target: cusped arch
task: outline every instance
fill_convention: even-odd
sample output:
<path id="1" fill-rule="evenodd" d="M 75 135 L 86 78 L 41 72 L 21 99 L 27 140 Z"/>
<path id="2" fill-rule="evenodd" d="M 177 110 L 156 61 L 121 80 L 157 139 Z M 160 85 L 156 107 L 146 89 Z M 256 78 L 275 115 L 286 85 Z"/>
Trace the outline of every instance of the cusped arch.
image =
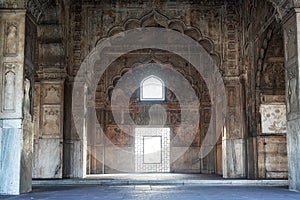
<path id="1" fill-rule="evenodd" d="M 139 19 L 135 18 L 128 19 L 120 26 L 116 26 L 111 28 L 108 32 L 107 37 L 110 37 L 119 33 L 129 30 L 138 28 L 151 27 L 162 27 L 168 29 L 174 30 L 182 33 L 190 37 L 194 40 L 198 42 L 210 55 L 214 61 L 216 65 L 220 68 L 222 59 L 219 53 L 215 49 L 215 45 L 212 40 L 207 37 L 205 37 L 197 27 L 187 26 L 182 20 L 178 19 L 170 19 L 166 16 L 157 11 L 153 10 Z M 105 38 L 101 38 L 96 42 L 96 46 L 101 41 Z"/>
<path id="2" fill-rule="evenodd" d="M 131 73 L 131 70 L 142 65 L 146 65 L 152 63 L 158 64 L 159 66 L 163 66 L 167 68 L 173 69 L 175 70 L 186 78 L 191 85 L 194 90 L 200 99 L 199 93 L 200 95 L 200 89 L 198 83 L 198 81 L 194 79 L 191 75 L 187 74 L 186 73 L 182 67 L 178 66 L 177 67 L 174 63 L 168 62 L 164 62 L 159 59 L 155 57 L 152 57 L 148 59 L 143 61 L 144 62 L 136 62 L 131 65 L 131 67 L 125 66 L 118 71 L 113 77 L 111 83 L 106 87 L 105 92 L 107 94 L 106 97 L 106 103 L 109 104 L 111 103 L 111 95 L 118 81 L 127 73 Z"/>
<path id="3" fill-rule="evenodd" d="M 207 87 L 210 98 L 212 108 L 220 111 L 214 114 L 210 119 L 206 136 L 202 143 L 210 142 L 209 144 L 215 143 L 216 144 L 224 126 L 226 114 L 226 98 L 225 87 L 220 73 L 218 68 L 210 56 L 199 43 L 186 35 L 176 31 L 164 28 L 147 27 L 142 29 L 136 29 L 130 30 L 109 38 L 104 39 L 94 48 L 96 49 L 91 61 L 85 59 L 78 71 L 74 81 L 73 94 L 82 94 L 82 77 L 87 77 L 87 71 L 95 71 L 94 82 L 98 83 L 106 69 L 117 59 L 122 55 L 142 49 L 157 49 L 170 52 L 189 62 L 202 77 Z M 178 101 L 180 105 L 188 105 L 190 109 L 182 109 L 181 120 L 193 119 L 188 126 L 199 127 L 199 102 L 189 82 L 181 75 L 174 70 L 175 81 L 168 81 L 166 86 L 173 89 L 175 95 L 178 96 Z M 129 95 L 125 95 L 121 102 L 123 108 L 129 108 L 130 99 L 132 94 L 136 91 L 136 87 L 127 87 L 129 84 L 125 82 L 118 84 L 120 90 L 125 91 Z M 81 110 L 77 111 L 72 110 L 75 116 L 84 112 L 84 106 L 81 98 L 77 98 L 73 95 L 72 109 L 77 105 L 80 105 Z M 200 159 L 204 157 L 210 153 L 214 146 L 200 148 L 201 153 Z M 187 151 L 183 148 L 176 156 L 172 158 L 171 162 L 175 161 Z M 135 124 L 128 112 L 123 112 L 129 123 L 135 126 Z M 186 44 L 189 44 L 190 48 L 194 50 L 195 54 L 188 54 L 184 53 L 186 49 Z M 95 106 L 92 105 L 89 117 L 97 117 Z M 139 71 L 135 70 L 132 77 L 125 77 L 124 80 L 131 80 L 138 76 Z M 122 125 L 121 118 L 117 116 L 118 113 L 113 112 L 116 123 Z M 178 46 L 175 46 L 167 39 L 171 37 L 178 42 Z M 97 87 L 91 87 L 92 100 L 95 96 Z M 119 102 L 112 102 L 112 111 L 121 103 Z M 115 52 L 116 44 L 123 49 L 117 53 L 109 53 Z M 141 34 L 147 34 L 151 32 L 150 37 L 141 38 Z M 82 131 L 82 127 L 78 122 L 75 127 Z M 85 137 L 84 131 L 78 135 Z M 112 100 L 118 100 L 121 98 L 112 98 Z M 214 121 L 218 121 L 221 123 L 215 124 Z M 113 166 L 115 169 L 119 169 L 118 166 Z M 96 126 L 101 126 L 97 121 Z M 182 86 L 185 88 L 183 91 Z M 131 73 L 126 73 L 126 75 Z M 218 101 L 213 100 L 218 99 Z M 114 147 L 118 149 L 119 147 Z"/>

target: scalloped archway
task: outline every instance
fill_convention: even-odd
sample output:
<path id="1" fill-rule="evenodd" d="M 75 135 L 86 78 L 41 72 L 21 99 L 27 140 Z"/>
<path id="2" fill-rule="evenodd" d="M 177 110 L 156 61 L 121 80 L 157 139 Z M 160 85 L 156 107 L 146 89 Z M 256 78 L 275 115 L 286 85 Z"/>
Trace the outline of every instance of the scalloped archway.
<path id="1" fill-rule="evenodd" d="M 182 20 L 176 19 L 170 19 L 166 16 L 155 10 L 153 10 L 139 19 L 135 18 L 128 19 L 120 26 L 116 26 L 112 28 L 108 31 L 107 38 L 122 32 L 129 30 L 138 28 L 151 27 L 160 27 L 177 31 L 186 35 L 190 37 L 194 40 L 198 42 L 209 54 L 215 63 L 219 68 L 222 64 L 222 59 L 220 55 L 216 50 L 214 42 L 209 38 L 203 35 L 199 29 L 195 27 L 186 25 Z M 95 45 L 96 47 L 99 42 L 104 38 L 100 38 Z"/>

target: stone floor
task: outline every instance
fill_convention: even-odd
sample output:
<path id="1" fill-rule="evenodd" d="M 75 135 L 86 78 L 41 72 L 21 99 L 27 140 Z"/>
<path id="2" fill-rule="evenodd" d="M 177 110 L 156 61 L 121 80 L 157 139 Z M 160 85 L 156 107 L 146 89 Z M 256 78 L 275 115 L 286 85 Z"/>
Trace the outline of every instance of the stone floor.
<path id="1" fill-rule="evenodd" d="M 261 180 L 223 179 L 220 175 L 198 174 L 152 173 L 144 174 L 118 174 L 96 175 L 89 176 L 85 179 L 69 179 L 47 180 L 33 180 L 33 191 L 28 194 L 23 194 L 19 196 L 0 196 L 0 199 L 17 200 L 33 199 L 40 200 L 45 200 L 60 199 L 69 200 L 86 199 L 91 200 L 95 199 L 106 200 L 124 200 L 128 199 L 145 200 L 183 200 L 195 199 L 200 200 L 217 199 L 228 199 L 233 200 L 238 199 L 245 200 L 256 199 L 277 200 L 282 199 L 286 200 L 295 199 L 300 200 L 300 193 L 287 190 L 288 180 Z"/>
<path id="2" fill-rule="evenodd" d="M 0 196 L 0 199 L 15 200 L 50 200 L 54 199 L 73 200 L 81 200 L 85 199 L 92 200 L 128 200 L 132 199 L 137 200 L 194 200 L 224 200 L 228 199 L 233 200 L 262 200 L 260 199 L 269 200 L 300 200 L 300 193 L 288 190 L 286 187 L 257 187 L 235 186 L 165 186 L 160 185 L 116 186 L 86 186 L 45 186 L 35 187 L 32 193 L 15 196 Z"/>

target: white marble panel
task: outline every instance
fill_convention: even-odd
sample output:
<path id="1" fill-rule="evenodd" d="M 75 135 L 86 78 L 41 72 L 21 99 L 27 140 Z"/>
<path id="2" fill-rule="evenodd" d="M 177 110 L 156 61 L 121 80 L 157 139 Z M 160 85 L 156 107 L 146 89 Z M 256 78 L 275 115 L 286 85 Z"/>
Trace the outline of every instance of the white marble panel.
<path id="1" fill-rule="evenodd" d="M 86 175 L 86 164 L 87 152 L 85 148 L 84 149 L 83 141 L 77 140 L 70 140 L 66 141 L 65 139 L 64 144 L 64 177 L 77 178 L 84 178 Z"/>
<path id="2" fill-rule="evenodd" d="M 35 162 L 34 167 L 33 175 L 34 177 L 43 178 L 62 178 L 62 147 L 61 149 L 62 144 L 62 140 L 60 139 L 45 139 L 45 138 L 39 140 L 35 150 L 34 161 Z"/>
<path id="3" fill-rule="evenodd" d="M 73 170 L 72 169 L 73 174 L 74 172 L 73 177 L 84 178 L 86 175 L 86 153 L 87 155 L 86 146 L 86 141 L 76 140 L 77 141 L 73 141 L 73 150 L 72 155 L 73 153 L 73 158 L 74 166 L 72 166 Z"/>
<path id="4" fill-rule="evenodd" d="M 20 167 L 21 163 L 20 161 L 21 157 L 22 139 L 22 134 L 21 129 L 15 128 L 17 129 L 11 128 L 3 128 L 1 136 L 1 161 L 2 159 L 0 170 L 0 194 L 13 194 L 15 195 L 20 194 Z"/>
<path id="5" fill-rule="evenodd" d="M 265 134 L 284 133 L 286 133 L 286 108 L 285 104 L 262 104 L 260 108 L 261 115 L 261 119 L 262 133 Z"/>
<path id="6" fill-rule="evenodd" d="M 23 102 L 22 102 L 24 94 L 23 90 L 24 68 L 24 53 L 20 52 L 24 52 L 25 30 L 25 19 L 26 11 L 22 10 L 9 11 L 7 10 L 0 10 L 0 18 L 2 19 L 0 25 L 0 35 L 3 36 L 0 40 L 0 46 L 2 47 L 0 53 L 0 82 L 0 106 L 1 108 L 0 113 L 0 117 L 5 119 L 22 118 L 22 110 Z"/>
<path id="7" fill-rule="evenodd" d="M 223 177 L 226 178 L 245 178 L 246 174 L 246 168 L 245 141 L 244 139 L 228 139 L 222 141 L 222 145 L 223 173 Z"/>

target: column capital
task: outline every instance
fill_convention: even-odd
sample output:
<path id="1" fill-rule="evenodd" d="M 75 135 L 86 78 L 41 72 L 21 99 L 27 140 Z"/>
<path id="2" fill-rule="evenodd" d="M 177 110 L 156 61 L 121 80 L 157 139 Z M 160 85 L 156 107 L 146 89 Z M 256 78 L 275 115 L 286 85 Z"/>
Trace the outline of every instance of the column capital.
<path id="1" fill-rule="evenodd" d="M 230 85 L 234 84 L 236 85 L 240 84 L 242 80 L 244 77 L 245 76 L 241 75 L 239 76 L 223 76 L 223 80 L 225 85 Z"/>
<path id="2" fill-rule="evenodd" d="M 300 0 L 292 0 L 293 6 L 296 8 L 300 8 Z"/>
<path id="3" fill-rule="evenodd" d="M 45 68 L 47 69 L 38 70 L 36 73 L 38 77 L 39 80 L 46 80 L 44 79 L 51 80 L 65 80 L 67 77 L 67 73 L 65 69 L 53 68 Z"/>
<path id="4" fill-rule="evenodd" d="M 22 1 L 18 0 L 4 0 L 0 1 L 0 8 L 9 9 L 25 9 L 25 4 L 26 4 L 25 0 Z"/>

